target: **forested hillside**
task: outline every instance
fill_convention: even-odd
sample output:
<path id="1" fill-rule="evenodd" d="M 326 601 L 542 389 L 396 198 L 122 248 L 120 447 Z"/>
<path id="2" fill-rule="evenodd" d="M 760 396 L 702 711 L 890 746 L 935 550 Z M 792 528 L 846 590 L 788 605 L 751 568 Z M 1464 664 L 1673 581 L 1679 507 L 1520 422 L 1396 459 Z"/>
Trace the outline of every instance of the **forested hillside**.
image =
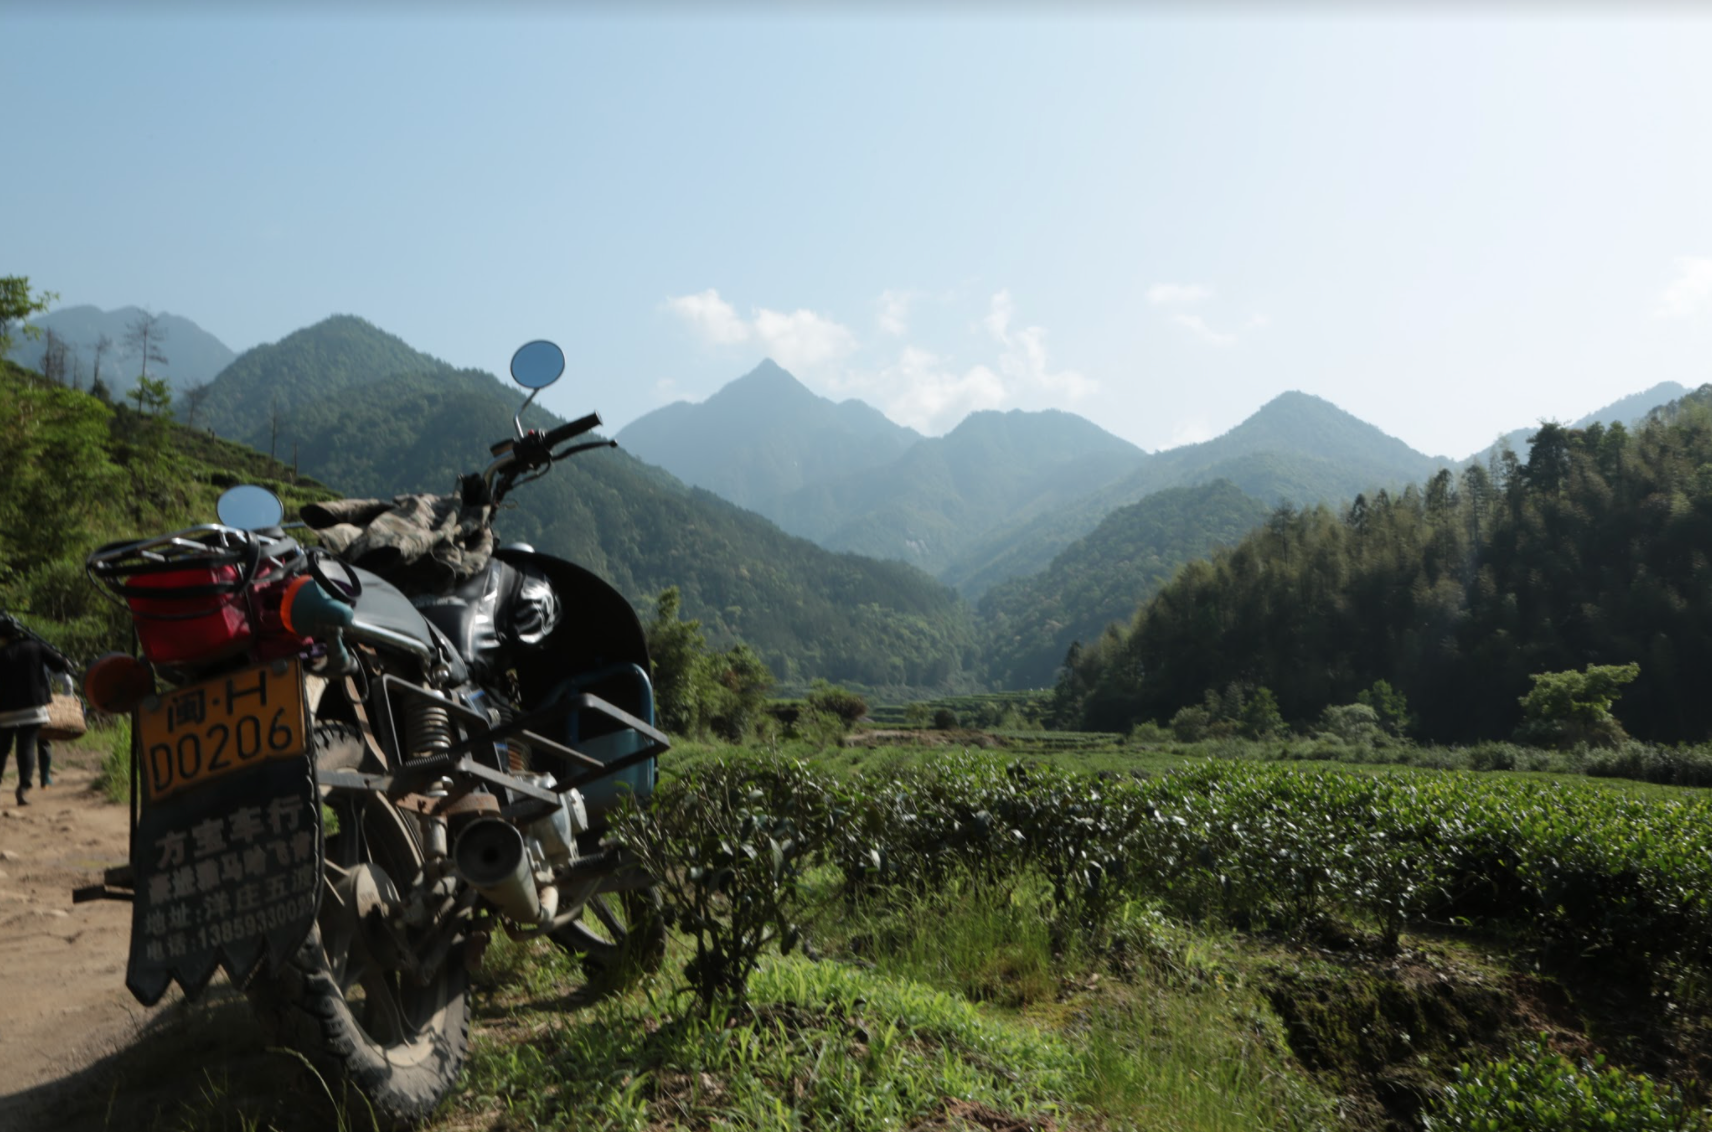
<path id="1" fill-rule="evenodd" d="M 520 487 L 494 521 L 503 540 L 523 541 L 582 563 L 612 581 L 642 610 L 669 585 L 681 589 L 685 616 L 699 618 L 714 647 L 747 641 L 782 680 L 805 682 L 815 677 L 880 686 L 961 687 L 971 682 L 975 648 L 971 612 L 952 592 L 911 566 L 825 551 L 619 450 L 599 450 L 568 460 L 539 482 Z M 276 393 L 279 399 L 277 447 L 282 456 L 294 450 L 302 468 L 351 495 L 383 497 L 406 491 L 449 492 L 457 475 L 486 465 L 490 443 L 508 437 L 521 392 L 480 371 L 457 371 L 428 359 L 429 369 L 383 371 L 423 357 L 357 319 L 339 317 L 242 356 L 213 387 L 223 411 L 219 426 L 268 448 Z M 524 423 L 545 428 L 559 420 L 534 409 Z"/>
<path id="2" fill-rule="evenodd" d="M 1136 468 L 1147 456 L 1139 449 L 1076 415 L 1054 410 L 1034 412 L 975 412 L 944 437 L 921 440 L 885 467 L 806 487 L 768 506 L 768 512 L 784 527 L 834 549 L 908 561 L 936 574 L 1001 525 L 1075 503 Z"/>
<path id="3" fill-rule="evenodd" d="M 1219 546 L 1235 544 L 1268 516 L 1269 508 L 1224 479 L 1201 486 L 1167 489 L 1110 514 L 1095 531 L 1068 547 L 1041 573 L 1000 583 L 985 594 L 978 606 L 988 681 L 998 688 L 1029 688 L 1050 686 L 1074 641 L 1092 642 L 1113 622 L 1127 623 L 1142 602 L 1153 595 L 1184 563 L 1209 555 Z"/>
<path id="4" fill-rule="evenodd" d="M 180 426 L 165 416 L 141 416 L 126 406 L 112 406 L 85 392 L 65 388 L 10 363 L 0 362 L 0 549 L 0 604 L 73 656 L 85 658 L 128 644 L 129 622 L 117 606 L 100 595 L 86 577 L 83 564 L 88 551 L 109 541 L 147 536 L 215 520 L 215 501 L 225 488 L 240 482 L 259 483 L 275 491 L 292 507 L 333 495 L 313 480 L 293 481 L 288 469 L 242 447 Z"/>
<path id="5" fill-rule="evenodd" d="M 1088 727 L 1120 727 L 1139 719 L 1165 720 L 1209 690 L 1244 683 L 1273 690 L 1286 719 L 1306 720 L 1383 679 L 1405 693 L 1424 736 L 1443 740 L 1506 736 L 1515 729 L 1531 673 L 1638 662 L 1641 675 L 1623 694 L 1619 716 L 1633 734 L 1659 740 L 1704 739 L 1712 725 L 1712 700 L 1703 693 L 1712 653 L 1712 386 L 1705 386 L 1654 416 L 1636 435 L 1620 426 L 1541 427 L 1524 462 L 1511 453 L 1455 476 L 1443 469 L 1421 486 L 1360 496 L 1348 507 L 1282 508 L 1238 546 L 1188 566 L 1141 611 L 1131 628 L 1084 648 L 1062 691 Z"/>
<path id="6" fill-rule="evenodd" d="M 1234 429 L 1214 439 L 1152 454 L 1132 473 L 1070 504 L 1000 527 L 976 542 L 939 574 L 942 579 L 973 598 L 1006 578 L 1028 575 L 1043 569 L 1059 552 L 1095 528 L 1107 514 L 1167 488 L 1227 479 L 1246 494 L 1273 504 L 1288 501 L 1300 506 L 1321 502 L 1337 505 L 1361 491 L 1418 481 L 1450 461 L 1425 456 L 1319 397 L 1290 391 L 1273 399 Z"/>
<path id="7" fill-rule="evenodd" d="M 134 305 L 105 312 L 89 304 L 60 308 L 31 317 L 30 324 L 41 333 L 39 337 L 17 335 L 6 357 L 35 372 L 63 373 L 63 383 L 88 390 L 97 378 L 118 397 L 133 385 L 142 368 L 141 343 L 130 339 L 139 320 L 155 319 L 150 329 L 150 349 L 160 357 L 148 360 L 149 375 L 164 379 L 176 394 L 209 382 L 237 356 L 224 343 L 187 318 L 165 313 L 153 316 Z"/>

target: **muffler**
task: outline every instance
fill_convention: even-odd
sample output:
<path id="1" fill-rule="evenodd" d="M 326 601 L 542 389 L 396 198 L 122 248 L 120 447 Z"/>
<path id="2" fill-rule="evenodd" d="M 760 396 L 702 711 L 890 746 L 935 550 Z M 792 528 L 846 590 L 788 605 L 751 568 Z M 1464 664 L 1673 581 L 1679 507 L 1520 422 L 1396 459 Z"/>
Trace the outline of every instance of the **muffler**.
<path id="1" fill-rule="evenodd" d="M 454 866 L 459 875 L 512 919 L 525 923 L 539 923 L 542 909 L 524 836 L 517 827 L 499 818 L 483 817 L 470 822 L 459 835 L 453 853 Z"/>

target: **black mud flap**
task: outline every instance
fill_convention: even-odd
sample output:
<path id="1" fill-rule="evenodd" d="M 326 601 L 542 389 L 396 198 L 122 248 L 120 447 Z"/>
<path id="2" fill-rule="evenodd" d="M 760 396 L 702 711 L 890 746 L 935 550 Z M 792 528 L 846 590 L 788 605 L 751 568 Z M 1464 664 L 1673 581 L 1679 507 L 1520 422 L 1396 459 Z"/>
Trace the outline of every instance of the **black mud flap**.
<path id="1" fill-rule="evenodd" d="M 319 911 L 325 850 L 319 800 L 310 757 L 273 759 L 140 808 L 130 841 L 135 893 L 126 986 L 143 1005 L 155 1004 L 175 980 L 192 1000 L 201 994 L 219 966 L 236 985 L 244 982 L 265 958 L 270 972 L 276 970 L 306 937 Z"/>

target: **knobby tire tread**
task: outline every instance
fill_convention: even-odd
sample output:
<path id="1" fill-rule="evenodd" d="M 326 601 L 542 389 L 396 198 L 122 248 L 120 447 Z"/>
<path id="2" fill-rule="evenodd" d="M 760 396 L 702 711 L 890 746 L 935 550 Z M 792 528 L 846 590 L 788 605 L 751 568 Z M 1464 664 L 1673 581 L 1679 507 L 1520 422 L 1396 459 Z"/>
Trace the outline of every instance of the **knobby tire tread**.
<path id="1" fill-rule="evenodd" d="M 426 1032 L 431 1051 L 413 1063 L 394 1063 L 361 1029 L 328 965 L 318 923 L 277 973 L 270 976 L 260 971 L 246 989 L 252 1008 L 271 1040 L 303 1054 L 327 1082 L 346 1081 L 364 1094 L 382 1119 L 392 1126 L 410 1126 L 428 1117 L 455 1083 L 467 1054 L 471 1016 L 468 974 L 456 949 L 438 973 L 444 996 Z M 331 749 L 336 763 L 350 751 L 338 745 L 353 743 L 361 754 L 360 738 L 355 729 L 342 724 L 322 725 L 316 728 L 317 750 Z"/>

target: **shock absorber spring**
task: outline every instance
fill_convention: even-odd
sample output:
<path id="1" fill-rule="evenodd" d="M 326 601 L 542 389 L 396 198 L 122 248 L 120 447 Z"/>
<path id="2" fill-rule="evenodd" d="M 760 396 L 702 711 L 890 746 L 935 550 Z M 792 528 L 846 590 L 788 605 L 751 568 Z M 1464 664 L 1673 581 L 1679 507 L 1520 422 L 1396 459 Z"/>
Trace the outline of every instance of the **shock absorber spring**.
<path id="1" fill-rule="evenodd" d="M 509 770 L 513 772 L 529 769 L 531 752 L 529 745 L 518 736 L 513 736 L 503 741 Z M 508 723 L 518 715 L 511 706 L 496 697 L 495 702 L 500 724 Z"/>
<path id="2" fill-rule="evenodd" d="M 454 739 L 450 716 L 444 705 L 427 697 L 411 695 L 403 712 L 409 757 L 426 757 L 445 752 L 452 746 Z"/>

